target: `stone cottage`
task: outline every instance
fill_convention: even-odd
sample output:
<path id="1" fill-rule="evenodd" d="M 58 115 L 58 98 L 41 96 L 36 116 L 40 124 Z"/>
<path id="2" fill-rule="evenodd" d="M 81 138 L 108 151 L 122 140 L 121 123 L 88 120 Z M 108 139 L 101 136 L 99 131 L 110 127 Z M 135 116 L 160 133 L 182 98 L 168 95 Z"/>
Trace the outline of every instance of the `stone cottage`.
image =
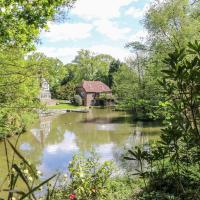
<path id="1" fill-rule="evenodd" d="M 83 105 L 85 106 L 104 105 L 112 105 L 114 102 L 114 100 L 111 89 L 105 84 L 103 82 L 99 81 L 83 81 L 76 89 L 78 94 L 80 95 L 83 101 Z"/>

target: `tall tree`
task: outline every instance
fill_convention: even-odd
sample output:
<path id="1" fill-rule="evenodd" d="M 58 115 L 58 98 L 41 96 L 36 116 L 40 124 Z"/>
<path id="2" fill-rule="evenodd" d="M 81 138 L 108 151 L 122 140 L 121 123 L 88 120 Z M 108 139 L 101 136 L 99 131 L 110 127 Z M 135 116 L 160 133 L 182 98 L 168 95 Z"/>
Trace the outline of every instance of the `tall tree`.
<path id="1" fill-rule="evenodd" d="M 11 49 L 6 51 L 1 50 L 0 53 L 0 113 L 0 137 L 5 135 L 22 131 L 25 126 L 25 122 L 24 117 L 26 112 L 29 112 L 35 108 L 39 105 L 39 101 L 37 99 L 39 88 L 39 83 L 37 78 L 38 70 L 37 65 L 33 65 L 24 59 L 24 52 L 15 49 Z"/>
<path id="2" fill-rule="evenodd" d="M 110 64 L 114 58 L 113 59 L 110 55 L 102 54 L 98 54 L 96 55 L 95 53 L 88 50 L 80 50 L 75 58 L 73 62 L 78 65 L 76 66 L 81 69 L 82 73 L 82 79 L 89 80 L 100 80 L 106 83 Z"/>
<path id="3" fill-rule="evenodd" d="M 131 68 L 124 64 L 122 65 L 121 65 L 117 72 L 116 71 L 113 75 L 113 86 L 112 88 L 115 95 L 117 99 L 118 106 L 123 109 L 127 109 L 131 111 L 135 112 L 135 102 L 137 98 L 138 84 L 138 79 L 137 75 Z"/>
<path id="4" fill-rule="evenodd" d="M 113 60 L 110 64 L 108 74 L 108 84 L 110 88 L 112 87 L 113 83 L 113 76 L 115 72 L 117 72 L 122 64 L 119 60 Z"/>
<path id="5" fill-rule="evenodd" d="M 176 48 L 176 47 L 181 48 L 185 47 L 189 41 L 193 40 L 198 39 L 200 30 L 200 18 L 198 14 L 197 7 L 197 3 L 193 3 L 189 0 L 167 0 L 162 2 L 158 1 L 154 1 L 152 4 L 145 17 L 144 24 L 148 31 L 149 35 L 149 41 L 151 45 L 151 49 L 158 53 L 162 55 L 162 58 L 166 57 L 168 53 Z"/>
<path id="6" fill-rule="evenodd" d="M 168 55 L 163 64 L 163 78 L 160 82 L 163 89 L 163 93 L 166 97 L 166 101 L 161 104 L 165 111 L 165 127 L 162 131 L 160 139 L 156 144 L 152 145 L 147 149 L 143 147 L 141 148 L 137 147 L 134 151 L 129 151 L 131 157 L 127 157 L 128 160 L 139 160 L 140 169 L 138 175 L 143 178 L 145 186 L 142 192 L 136 195 L 135 199 L 178 199 L 193 199 L 197 200 L 200 199 L 200 189 L 199 185 L 200 181 L 199 171 L 200 163 L 200 151 L 199 147 L 200 143 L 200 98 L 199 100 L 200 92 L 200 43 L 196 41 L 193 43 L 189 43 L 187 49 L 177 49 Z M 144 164 L 148 163 L 148 167 L 144 166 Z"/>
<path id="7" fill-rule="evenodd" d="M 135 70 L 138 75 L 139 80 L 139 84 L 141 88 L 144 87 L 144 81 L 143 81 L 146 68 L 147 64 L 147 57 L 146 53 L 147 51 L 147 47 L 143 44 L 139 42 L 135 41 L 137 42 L 132 42 L 126 45 L 126 47 L 130 49 L 133 54 L 134 52 L 135 58 L 130 58 L 127 60 L 131 67 Z"/>
<path id="8" fill-rule="evenodd" d="M 0 3 L 0 43 L 1 47 L 14 47 L 18 46 L 18 47 L 31 49 L 34 48 L 34 43 L 38 38 L 40 31 L 48 28 L 47 23 L 49 21 L 59 19 L 59 16 L 64 17 L 58 14 L 64 11 L 64 7 L 70 8 L 76 0 L 56 0 L 52 1 L 48 0 L 33 0 L 29 1 L 25 0 L 1 0 Z"/>
<path id="9" fill-rule="evenodd" d="M 140 107 L 143 107 L 143 112 L 153 114 L 152 112 L 157 106 L 159 101 L 163 100 L 163 97 L 160 92 L 161 88 L 157 81 L 162 75 L 161 71 L 163 67 L 162 60 L 166 57 L 169 52 L 173 51 L 176 47 L 180 48 L 184 48 L 190 40 L 198 39 L 200 30 L 200 18 L 198 13 L 199 11 L 198 7 L 199 3 L 198 1 L 180 0 L 168 0 L 162 1 L 156 0 L 152 2 L 150 7 L 146 14 L 144 21 L 145 28 L 147 29 L 149 34 L 145 43 L 136 42 L 132 42 L 125 46 L 133 52 L 133 56 L 127 60 L 127 64 L 135 71 L 138 76 L 138 83 L 139 85 L 136 96 L 138 96 L 139 102 L 136 104 Z"/>
<path id="10" fill-rule="evenodd" d="M 32 65 L 36 65 L 38 68 L 38 77 L 43 77 L 47 79 L 50 84 L 51 88 L 52 87 L 59 84 L 63 79 L 66 73 L 66 68 L 62 62 L 59 59 L 45 56 L 43 53 L 42 53 L 36 52 L 38 53 L 33 53 L 32 55 L 28 56 L 27 61 L 28 59 L 29 63 L 32 63 Z"/>
<path id="11" fill-rule="evenodd" d="M 10 134 L 22 131 L 22 130 L 25 125 L 24 117 L 26 113 L 32 111 L 39 103 L 37 98 L 39 90 L 38 74 L 42 72 L 41 71 L 39 60 L 27 58 L 27 52 L 33 50 L 38 39 L 39 33 L 43 30 L 48 28 L 48 21 L 59 19 L 59 17 L 62 11 L 66 7 L 70 8 L 75 1 L 73 0 L 57 0 L 53 1 L 41 0 L 33 0 L 29 1 L 25 0 L 1 0 L 0 3 L 0 134 L 3 135 Z M 50 61 L 56 69 L 57 63 L 55 59 Z M 40 55 L 34 56 L 38 58 L 43 57 Z"/>

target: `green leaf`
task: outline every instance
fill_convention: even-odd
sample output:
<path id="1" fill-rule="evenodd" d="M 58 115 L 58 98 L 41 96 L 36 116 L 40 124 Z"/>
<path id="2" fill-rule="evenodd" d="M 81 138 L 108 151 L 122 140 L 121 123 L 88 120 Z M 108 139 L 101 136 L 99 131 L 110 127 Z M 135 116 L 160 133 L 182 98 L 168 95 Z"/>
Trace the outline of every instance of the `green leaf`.
<path id="1" fill-rule="evenodd" d="M 19 200 L 23 200 L 24 199 L 35 192 L 36 191 L 42 186 L 47 183 L 55 177 L 57 175 L 53 175 L 53 176 L 44 181 L 37 186 L 32 189 L 26 194 L 22 196 Z"/>
<path id="2" fill-rule="evenodd" d="M 28 180 L 27 179 L 24 175 L 19 167 L 15 164 L 14 163 L 12 167 L 17 171 L 17 172 L 23 181 L 26 185 L 29 191 L 31 191 L 32 190 L 30 185 L 29 184 Z M 33 193 L 29 193 L 33 196 L 33 198 L 36 200 L 36 198 L 34 194 Z"/>
<path id="3" fill-rule="evenodd" d="M 7 138 L 7 140 L 9 144 L 13 150 L 17 155 L 29 168 L 32 172 L 35 177 L 37 178 L 37 173 L 36 175 L 35 169 L 34 171 L 32 167 L 28 162 L 28 161 L 23 157 L 21 153 L 19 153 L 19 152 L 9 140 Z"/>

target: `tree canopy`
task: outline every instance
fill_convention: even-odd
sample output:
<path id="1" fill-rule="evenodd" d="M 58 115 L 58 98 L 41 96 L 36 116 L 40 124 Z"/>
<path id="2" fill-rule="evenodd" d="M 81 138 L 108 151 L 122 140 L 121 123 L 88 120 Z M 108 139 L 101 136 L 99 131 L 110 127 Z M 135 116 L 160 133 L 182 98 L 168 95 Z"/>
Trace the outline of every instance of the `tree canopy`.
<path id="1" fill-rule="evenodd" d="M 53 1 L 41 0 L 33 0 L 29 1 L 25 0 L 2 0 L 0 3 L 0 137 L 4 137 L 4 135 L 20 132 L 25 128 L 27 118 L 26 114 L 39 106 L 38 96 L 39 94 L 40 76 L 47 77 L 52 84 L 59 82 L 59 75 L 61 80 L 62 78 L 61 73 L 66 74 L 62 71 L 64 70 L 63 65 L 59 60 L 52 58 L 48 58 L 42 54 L 37 53 L 27 56 L 27 53 L 34 49 L 40 33 L 43 30 L 47 30 L 49 21 L 57 20 L 64 17 L 61 15 L 63 10 L 71 7 L 75 1 L 73 0 L 57 0 Z"/>
<path id="2" fill-rule="evenodd" d="M 161 93 L 161 88 L 157 80 L 159 80 L 162 76 L 161 70 L 163 69 L 163 60 L 169 53 L 177 48 L 185 48 L 189 41 L 194 41 L 195 39 L 199 39 L 200 27 L 199 5 L 199 1 L 179 0 L 167 0 L 163 1 L 153 1 L 144 18 L 143 23 L 148 32 L 146 40 L 142 42 L 138 41 L 134 41 L 126 44 L 126 48 L 130 49 L 133 54 L 134 55 L 126 60 L 127 65 L 133 70 L 129 70 L 136 79 L 137 85 L 131 100 L 128 95 L 124 95 L 121 102 L 126 107 L 131 104 L 123 103 L 123 101 L 127 102 L 128 99 L 132 101 L 132 105 L 134 105 L 135 109 L 139 111 L 142 109 L 142 113 L 148 116 L 155 117 L 155 111 L 159 102 L 163 100 L 163 96 Z M 119 94 L 117 89 L 115 94 L 119 97 L 121 92 L 125 93 L 128 88 L 124 88 L 125 91 L 122 91 L 123 82 L 119 82 L 119 77 L 124 74 L 120 71 L 115 77 L 115 87 L 121 88 Z M 132 87 L 130 82 L 130 88 Z"/>
<path id="3" fill-rule="evenodd" d="M 34 0 L 30 1 L 24 0 L 1 0 L 0 3 L 0 43 L 1 47 L 16 47 L 32 49 L 34 48 L 34 44 L 38 39 L 39 33 L 43 30 L 49 29 L 47 24 L 49 20 L 50 21 L 58 19 L 61 13 L 64 8 L 64 6 L 70 8 L 76 0 L 53 0 L 55 1 L 47 0 Z"/>

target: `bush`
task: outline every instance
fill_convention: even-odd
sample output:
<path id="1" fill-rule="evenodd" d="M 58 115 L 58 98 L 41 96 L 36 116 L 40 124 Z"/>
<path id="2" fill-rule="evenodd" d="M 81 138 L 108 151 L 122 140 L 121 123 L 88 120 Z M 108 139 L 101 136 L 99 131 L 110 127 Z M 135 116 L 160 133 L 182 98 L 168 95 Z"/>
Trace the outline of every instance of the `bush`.
<path id="1" fill-rule="evenodd" d="M 37 114 L 32 112 L 19 112 L 13 111 L 9 109 L 5 109 L 5 111 L 0 111 L 0 140 L 6 137 L 7 137 L 11 136 L 15 134 L 19 134 L 27 130 L 25 129 L 37 118 Z"/>
<path id="2" fill-rule="evenodd" d="M 97 153 L 91 153 L 86 155 L 74 155 L 73 159 L 69 165 L 70 178 L 68 179 L 62 177 L 63 182 L 59 185 L 61 185 L 54 194 L 54 198 L 51 200 L 63 199 L 86 200 L 124 200 L 131 199 L 133 193 L 133 189 L 137 189 L 141 186 L 141 182 L 138 182 L 138 180 L 134 180 L 134 181 L 126 176 L 116 176 L 116 171 L 114 166 L 112 162 L 110 161 L 101 162 L 98 157 Z"/>
<path id="3" fill-rule="evenodd" d="M 64 100 L 67 100 L 72 101 L 74 97 L 75 93 L 75 89 L 76 85 L 72 83 L 67 83 L 69 84 L 54 86 L 51 91 L 52 95 L 52 99 L 53 98 Z"/>
<path id="4" fill-rule="evenodd" d="M 74 98 L 74 104 L 78 106 L 81 106 L 83 102 L 82 103 L 82 99 L 80 95 L 75 95 Z"/>
<path id="5" fill-rule="evenodd" d="M 91 153 L 90 155 L 85 157 L 83 156 L 75 156 L 69 166 L 69 170 L 70 174 L 71 182 L 69 186 L 69 190 L 70 194 L 75 194 L 77 199 L 78 200 L 86 199 L 89 200 L 105 199 L 106 196 L 108 191 L 107 192 L 108 181 L 112 175 L 113 167 L 112 163 L 108 161 L 101 163 L 100 162 L 97 155 L 95 153 Z"/>

